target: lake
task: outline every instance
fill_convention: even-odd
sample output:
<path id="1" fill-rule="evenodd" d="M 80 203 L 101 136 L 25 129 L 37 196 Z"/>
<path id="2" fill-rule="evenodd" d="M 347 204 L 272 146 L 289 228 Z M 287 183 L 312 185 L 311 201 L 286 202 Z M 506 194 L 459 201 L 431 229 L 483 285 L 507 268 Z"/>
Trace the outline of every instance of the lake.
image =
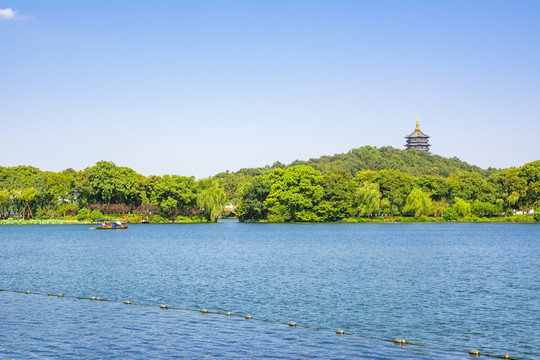
<path id="1" fill-rule="evenodd" d="M 130 225 L 128 230 L 94 231 L 83 225 L 0 226 L 0 288 L 41 293 L 66 294 L 65 298 L 0 291 L 0 329 L 3 336 L 0 340 L 0 356 L 16 358 L 48 356 L 78 358 L 82 356 L 112 358 L 120 356 L 147 358 L 189 357 L 304 358 L 469 358 L 465 351 L 475 348 L 484 353 L 528 359 L 540 358 L 538 342 L 540 335 L 540 226 L 535 224 L 242 224 L 234 221 L 225 221 L 215 224 Z M 427 347 L 402 347 L 378 339 L 392 339 L 401 338 Z M 160 304 L 185 309 L 238 314 L 232 317 L 189 311 L 158 308 Z M 96 302 L 72 297 L 97 297 L 117 302 Z M 130 306 L 120 303 L 125 300 L 155 306 Z M 336 329 L 341 329 L 353 335 L 336 335 Z M 309 328 L 286 326 L 291 321 Z M 246 314 L 251 314 L 255 320 L 244 320 Z"/>

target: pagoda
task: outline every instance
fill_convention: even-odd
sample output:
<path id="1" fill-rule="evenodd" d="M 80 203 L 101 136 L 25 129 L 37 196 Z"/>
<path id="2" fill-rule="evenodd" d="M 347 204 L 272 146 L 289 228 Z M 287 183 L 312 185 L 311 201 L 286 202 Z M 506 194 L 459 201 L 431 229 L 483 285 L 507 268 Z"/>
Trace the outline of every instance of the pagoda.
<path id="1" fill-rule="evenodd" d="M 429 136 L 425 134 L 420 131 L 418 117 L 416 119 L 416 127 L 414 131 L 410 135 L 406 136 L 407 142 L 405 145 L 406 149 L 415 149 L 418 151 L 424 151 L 429 152 L 429 148 L 431 145 L 428 140 Z"/>

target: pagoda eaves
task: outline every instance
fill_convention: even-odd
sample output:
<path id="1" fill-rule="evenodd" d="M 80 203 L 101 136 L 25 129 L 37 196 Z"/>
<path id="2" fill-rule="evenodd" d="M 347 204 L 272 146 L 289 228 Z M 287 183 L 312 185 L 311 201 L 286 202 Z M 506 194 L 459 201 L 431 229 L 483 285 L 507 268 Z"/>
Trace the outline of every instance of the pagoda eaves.
<path id="1" fill-rule="evenodd" d="M 417 117 L 416 124 L 416 128 L 412 133 L 404 137 L 407 139 L 407 143 L 404 145 L 406 149 L 414 149 L 418 151 L 424 151 L 429 152 L 429 148 L 431 145 L 428 140 L 430 137 L 422 132 L 419 127 L 419 122 Z"/>

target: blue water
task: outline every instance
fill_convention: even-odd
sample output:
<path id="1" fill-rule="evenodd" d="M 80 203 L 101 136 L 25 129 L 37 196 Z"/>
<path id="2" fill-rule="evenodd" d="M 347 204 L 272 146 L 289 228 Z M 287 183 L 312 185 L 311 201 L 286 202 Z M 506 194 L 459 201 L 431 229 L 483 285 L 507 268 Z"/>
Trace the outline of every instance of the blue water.
<path id="1" fill-rule="evenodd" d="M 295 358 L 339 357 L 374 358 L 417 358 L 422 356 L 412 350 L 374 339 L 404 338 L 408 341 L 428 345 L 426 358 L 460 358 L 449 349 L 462 350 L 477 348 L 485 353 L 529 359 L 540 358 L 540 226 L 521 224 L 320 224 L 312 225 L 243 224 L 227 221 L 219 224 L 167 225 L 132 225 L 124 231 L 90 231 L 87 226 L 0 226 L 0 288 L 85 297 L 99 296 L 103 299 L 194 309 L 249 315 L 274 322 L 249 321 L 217 315 L 82 300 L 0 292 L 0 331 L 11 336 L 0 338 L 0 355 L 18 358 L 17 354 L 41 356 L 46 353 L 75 358 L 94 352 L 101 357 L 115 357 L 125 351 L 133 351 L 130 357 L 168 357 L 174 354 L 184 357 L 230 357 L 234 354 L 245 357 Z M 88 325 L 88 318 L 95 322 L 73 338 L 61 329 Z M 278 323 L 290 321 L 322 330 L 291 328 Z M 109 331 L 91 331 L 99 324 L 109 328 L 119 323 L 129 325 Z M 341 328 L 354 336 L 337 336 L 334 331 Z M 190 338 L 194 345 L 187 350 L 185 340 Z M 230 339 L 235 345 L 221 347 Z M 196 336 L 199 326 L 205 335 Z"/>

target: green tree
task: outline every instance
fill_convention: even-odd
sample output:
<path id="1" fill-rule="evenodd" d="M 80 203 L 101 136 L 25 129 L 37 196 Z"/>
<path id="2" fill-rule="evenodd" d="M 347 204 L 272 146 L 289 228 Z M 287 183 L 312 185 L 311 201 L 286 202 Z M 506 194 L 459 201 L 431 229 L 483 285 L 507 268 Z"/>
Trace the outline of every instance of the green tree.
<path id="1" fill-rule="evenodd" d="M 443 200 L 437 201 L 433 201 L 432 204 L 430 213 L 434 215 L 433 216 L 437 217 L 441 217 L 449 207 L 449 206 L 448 202 L 444 199 Z"/>
<path id="2" fill-rule="evenodd" d="M 78 211 L 77 218 L 80 222 L 81 221 L 88 219 L 90 215 L 90 210 L 86 208 L 82 208 Z"/>
<path id="3" fill-rule="evenodd" d="M 185 215 L 188 214 L 189 210 L 196 205 L 196 199 L 197 185 L 193 177 L 188 177 L 173 175 L 165 175 L 161 178 L 155 179 L 152 193 L 151 202 L 159 205 L 163 211 L 171 217 L 180 213 Z M 146 195 L 146 191 L 142 192 L 144 201 L 147 202 Z"/>
<path id="4" fill-rule="evenodd" d="M 478 201 L 489 202 L 493 203 L 496 199 L 495 190 L 479 173 L 462 172 L 458 171 L 450 175 L 447 179 L 450 189 L 449 197 L 458 197 L 470 202 Z"/>
<path id="5" fill-rule="evenodd" d="M 260 176 L 255 178 L 249 183 L 245 185 L 241 191 L 237 210 L 237 214 L 241 222 L 255 220 L 263 220 L 267 219 L 268 212 L 268 208 L 265 202 L 271 188 L 271 184 L 266 176 Z"/>
<path id="6" fill-rule="evenodd" d="M 197 205 L 201 210 L 208 221 L 216 222 L 223 209 L 226 199 L 225 191 L 219 186 L 218 182 L 211 179 L 204 179 L 199 181 L 199 187 L 200 189 L 197 194 L 196 201 Z"/>
<path id="7" fill-rule="evenodd" d="M 353 178 L 349 172 L 341 169 L 335 169 L 335 170 L 323 176 L 323 180 L 322 185 L 324 189 L 324 193 L 323 198 L 317 208 L 317 213 L 326 221 L 338 221 L 351 215 L 351 212 L 353 193 L 355 185 L 353 181 Z"/>
<path id="8" fill-rule="evenodd" d="M 60 205 L 55 209 L 54 213 L 58 215 L 66 216 L 66 214 L 72 215 L 77 214 L 78 210 L 79 210 L 77 205 L 73 203 L 64 203 Z"/>
<path id="9" fill-rule="evenodd" d="M 540 160 L 538 160 L 533 162 L 525 164 L 520 170 L 519 176 L 525 180 L 527 184 L 526 189 L 522 195 L 522 200 L 523 204 L 528 210 L 532 208 L 540 208 Z"/>
<path id="10" fill-rule="evenodd" d="M 60 173 L 48 172 L 43 173 L 44 183 L 44 188 L 42 192 L 44 200 L 47 206 L 51 208 L 55 207 L 57 204 L 65 202 L 73 202 L 75 197 L 76 189 L 76 183 L 75 174 L 69 171 L 59 172 Z"/>
<path id="11" fill-rule="evenodd" d="M 91 220 L 94 221 L 99 220 L 97 219 L 103 218 L 104 215 L 103 214 L 101 211 L 93 210 L 92 210 L 89 215 Z"/>
<path id="12" fill-rule="evenodd" d="M 459 215 L 454 208 L 450 207 L 451 208 L 447 208 L 444 212 L 443 217 L 446 221 L 455 221 L 459 219 Z"/>
<path id="13" fill-rule="evenodd" d="M 0 188 L 11 190 L 27 188 L 32 187 L 36 189 L 42 189 L 44 184 L 42 173 L 39 169 L 31 166 L 19 166 L 15 167 L 0 167 Z"/>
<path id="14" fill-rule="evenodd" d="M 393 216 L 396 211 L 400 211 L 412 189 L 414 184 L 414 177 L 396 170 L 384 170 L 380 172 L 380 179 L 379 183 L 382 196 L 388 200 L 390 204 L 391 215 Z"/>
<path id="15" fill-rule="evenodd" d="M 308 166 L 300 165 L 283 170 L 279 168 L 270 173 L 269 178 L 272 185 L 270 192 L 265 202 L 269 209 L 268 220 L 276 222 L 291 221 L 320 221 L 320 217 L 314 211 L 324 195 L 324 189 L 322 185 L 322 177 L 321 173 Z"/>
<path id="16" fill-rule="evenodd" d="M 454 205 L 452 207 L 459 216 L 463 217 L 469 215 L 471 212 L 471 205 L 466 201 L 460 198 L 456 197 Z"/>
<path id="17" fill-rule="evenodd" d="M 28 187 L 17 191 L 17 200 L 21 205 L 20 209 L 23 219 L 24 219 L 28 216 L 33 219 L 32 208 L 35 200 L 38 193 L 34 187 Z"/>
<path id="18" fill-rule="evenodd" d="M 326 174 L 338 168 L 346 171 L 353 175 L 360 171 L 369 170 L 379 171 L 382 170 L 397 170 L 412 176 L 431 175 L 446 177 L 457 169 L 462 172 L 473 172 L 478 173 L 483 176 L 489 176 L 495 169 L 484 170 L 476 166 L 469 165 L 457 158 L 446 158 L 433 154 L 418 152 L 414 150 L 401 150 L 390 147 L 384 147 L 378 148 L 366 146 L 361 148 L 353 149 L 344 154 L 338 154 L 331 156 L 325 156 L 307 161 L 295 161 L 286 167 L 302 165 L 306 165 L 310 166 L 324 174 Z M 364 179 L 372 182 L 376 182 L 372 180 Z"/>
<path id="19" fill-rule="evenodd" d="M 527 189 L 527 181 L 521 176 L 520 169 L 514 168 L 508 168 L 510 169 L 505 169 L 490 176 L 488 180 L 496 190 L 497 199 L 502 203 L 502 208 L 505 212 L 505 217 L 515 208 L 519 207 L 521 199 L 525 200 L 525 196 Z"/>
<path id="20" fill-rule="evenodd" d="M 496 214 L 499 210 L 498 206 L 490 203 L 482 202 L 476 202 L 471 205 L 471 213 L 477 216 L 481 217 L 488 216 L 492 216 Z"/>
<path id="21" fill-rule="evenodd" d="M 4 189 L 0 189 L 0 217 L 5 217 L 9 210 L 10 200 L 10 196 L 9 191 Z"/>
<path id="22" fill-rule="evenodd" d="M 82 187 L 83 195 L 89 203 L 116 204 L 140 205 L 141 201 L 137 186 L 140 182 L 141 176 L 131 169 L 126 167 L 118 167 L 113 162 L 99 161 L 95 166 L 85 169 Z"/>
<path id="23" fill-rule="evenodd" d="M 391 213 L 392 210 L 390 202 L 387 198 L 382 198 L 381 201 L 381 211 L 383 212 L 385 216 Z"/>
<path id="24" fill-rule="evenodd" d="M 246 175 L 239 173 L 231 173 L 228 171 L 215 175 L 214 179 L 218 181 L 220 187 L 224 189 L 228 201 L 236 204 L 239 200 L 241 191 L 247 184 L 251 182 L 252 178 L 251 176 Z"/>
<path id="25" fill-rule="evenodd" d="M 430 195 L 430 198 L 434 201 L 441 201 L 449 197 L 450 189 L 449 185 L 445 179 L 439 176 L 427 175 L 423 175 L 417 179 L 417 185 L 421 190 Z"/>
<path id="26" fill-rule="evenodd" d="M 159 205 L 163 212 L 164 211 L 170 217 L 176 214 L 177 212 L 178 201 L 171 197 L 169 197 L 161 201 Z"/>
<path id="27" fill-rule="evenodd" d="M 428 194 L 424 193 L 420 188 L 414 188 L 407 197 L 403 212 L 408 213 L 413 213 L 415 217 L 431 215 L 432 206 L 432 202 Z"/>
<path id="28" fill-rule="evenodd" d="M 354 202 L 356 209 L 357 214 L 361 216 L 367 216 L 372 217 L 374 213 L 379 212 L 381 207 L 381 199 L 382 195 L 379 189 L 379 185 L 365 181 L 363 185 L 356 190 L 354 197 Z"/>

